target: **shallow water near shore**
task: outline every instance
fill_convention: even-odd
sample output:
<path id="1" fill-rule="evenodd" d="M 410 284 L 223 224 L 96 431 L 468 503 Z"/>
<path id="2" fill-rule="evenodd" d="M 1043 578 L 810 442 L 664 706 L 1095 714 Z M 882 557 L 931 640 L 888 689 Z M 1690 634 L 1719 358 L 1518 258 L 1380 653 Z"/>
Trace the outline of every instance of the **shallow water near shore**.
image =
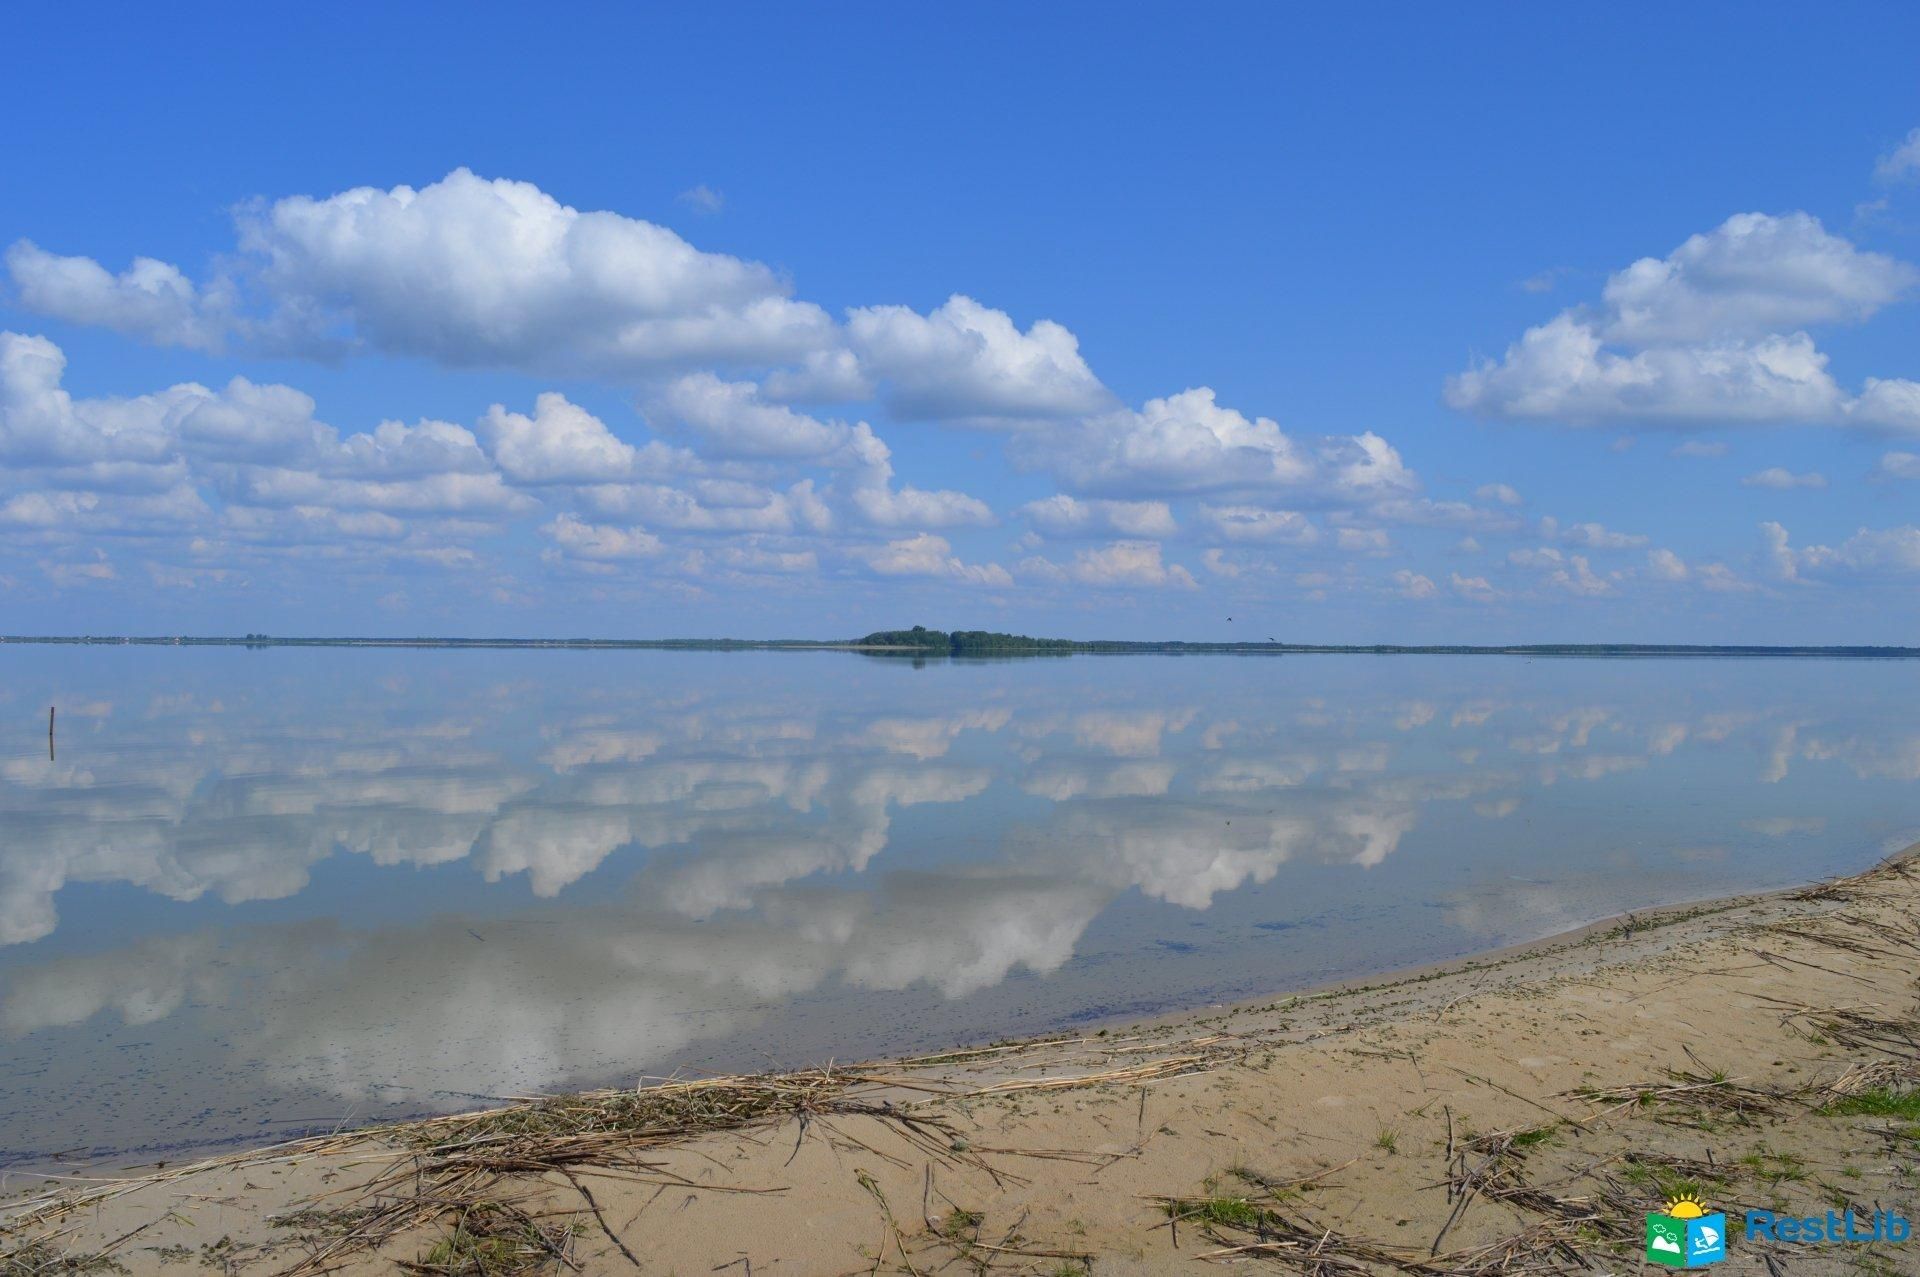
<path id="1" fill-rule="evenodd" d="M 60 1152 L 171 1155 L 210 1141 L 256 1140 L 540 1090 L 914 1051 L 1300 988 L 1518 943 L 1626 910 L 1772 888 L 1858 868 L 1914 838 L 1920 745 L 1915 662 L 1844 660 L 1540 660 L 1444 657 L 1095 657 L 930 664 L 845 653 L 202 650 L 11 647 L 0 705 L 0 1160 L 41 1163 Z M 61 709 L 51 759 L 47 706 Z"/>

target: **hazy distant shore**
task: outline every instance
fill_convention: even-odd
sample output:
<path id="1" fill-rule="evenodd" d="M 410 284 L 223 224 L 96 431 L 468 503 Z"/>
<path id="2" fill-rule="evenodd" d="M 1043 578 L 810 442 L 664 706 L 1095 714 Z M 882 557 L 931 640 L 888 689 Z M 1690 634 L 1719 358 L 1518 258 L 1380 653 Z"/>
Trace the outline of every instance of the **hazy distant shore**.
<path id="1" fill-rule="evenodd" d="M 368 636 L 0 635 L 0 644 L 277 648 L 384 648 L 750 651 L 839 651 L 924 658 L 1155 654 L 1339 655 L 1443 655 L 1598 658 L 1735 658 L 1920 659 L 1920 647 L 1867 645 L 1552 644 L 1458 645 L 1436 644 L 1312 644 L 1277 642 L 1227 642 L 1104 640 L 1034 640 L 1028 645 L 1010 644 L 979 652 L 950 652 L 907 645 L 848 640 L 703 638 L 667 639 L 397 637 Z"/>

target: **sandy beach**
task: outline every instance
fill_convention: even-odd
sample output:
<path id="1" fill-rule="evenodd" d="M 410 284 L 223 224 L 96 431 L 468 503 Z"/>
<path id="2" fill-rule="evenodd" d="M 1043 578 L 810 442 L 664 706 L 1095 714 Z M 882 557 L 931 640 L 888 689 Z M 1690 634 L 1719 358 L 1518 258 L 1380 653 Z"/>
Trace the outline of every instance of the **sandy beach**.
<path id="1" fill-rule="evenodd" d="M 1744 1211 L 1919 1215 L 1920 863 L 1913 848 L 1865 874 L 1792 892 L 1645 913 L 1509 951 L 1362 984 L 1061 1037 L 997 1044 L 940 1056 L 597 1093 L 275 1146 L 200 1163 L 46 1182 L 15 1175 L 5 1207 L 5 1274 L 106 1271 L 596 1273 L 1204 1273 L 1227 1261 L 1297 1272 L 1455 1274 L 1644 1271 L 1644 1213 L 1685 1192 L 1729 1218 L 1727 1273 L 1920 1273 L 1920 1241 L 1827 1247 L 1743 1236 Z"/>

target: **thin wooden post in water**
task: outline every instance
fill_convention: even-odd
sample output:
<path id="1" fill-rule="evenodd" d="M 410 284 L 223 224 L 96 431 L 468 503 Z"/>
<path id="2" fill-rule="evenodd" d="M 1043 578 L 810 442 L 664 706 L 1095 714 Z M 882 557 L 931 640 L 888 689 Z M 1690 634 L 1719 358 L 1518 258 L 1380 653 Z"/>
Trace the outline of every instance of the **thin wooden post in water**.
<path id="1" fill-rule="evenodd" d="M 55 724 L 57 707 L 50 706 L 49 713 L 49 761 L 55 761 Z"/>

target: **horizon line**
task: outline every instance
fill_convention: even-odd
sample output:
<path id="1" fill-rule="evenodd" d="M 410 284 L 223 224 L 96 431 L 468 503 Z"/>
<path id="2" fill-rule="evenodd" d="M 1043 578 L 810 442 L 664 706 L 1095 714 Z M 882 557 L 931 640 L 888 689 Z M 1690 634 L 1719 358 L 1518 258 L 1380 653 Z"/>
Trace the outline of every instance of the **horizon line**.
<path id="1" fill-rule="evenodd" d="M 1614 641 L 1483 643 L 1311 643 L 1284 641 L 1153 639 L 1048 639 L 1006 636 L 1052 647 L 1052 652 L 1035 650 L 1032 655 L 1113 654 L 1177 651 L 1294 654 L 1423 654 L 1552 655 L 1556 654 L 1853 656 L 1862 657 L 1920 657 L 1920 647 L 1891 644 L 1785 644 L 1618 642 Z M 495 636 L 272 635 L 82 634 L 0 635 L 0 644 L 41 645 L 466 647 L 523 648 L 741 648 L 764 650 L 829 650 L 945 656 L 953 654 L 906 644 L 873 644 L 854 638 L 624 637 L 620 638 Z M 993 652 L 959 655 L 960 660 L 1022 655 L 1017 646 Z"/>

